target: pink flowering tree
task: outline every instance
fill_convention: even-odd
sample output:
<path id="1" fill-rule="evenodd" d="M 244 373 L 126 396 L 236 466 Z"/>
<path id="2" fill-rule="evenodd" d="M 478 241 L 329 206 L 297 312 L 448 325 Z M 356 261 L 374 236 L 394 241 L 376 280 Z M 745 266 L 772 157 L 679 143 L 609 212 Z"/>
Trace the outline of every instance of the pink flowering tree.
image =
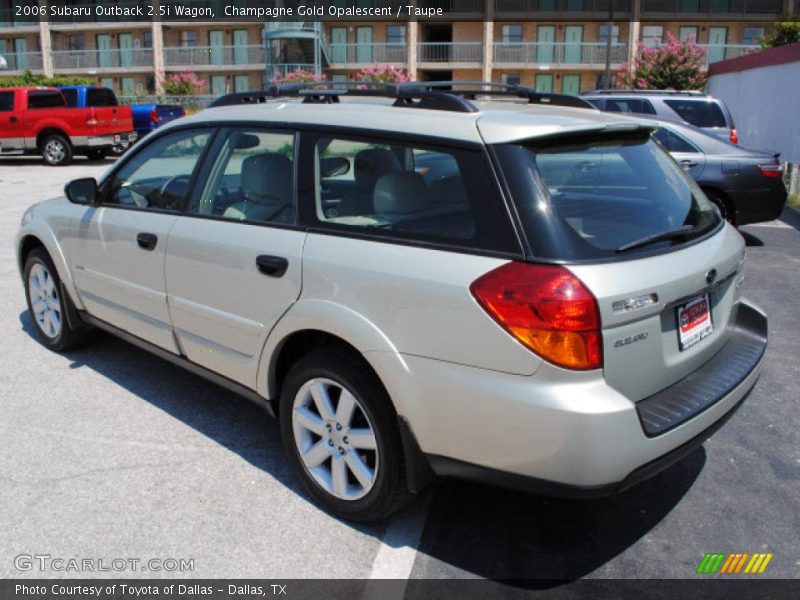
<path id="1" fill-rule="evenodd" d="M 705 85 L 707 78 L 703 68 L 705 64 L 705 50 L 696 44 L 693 38 L 681 41 L 668 31 L 665 45 L 654 47 L 640 45 L 637 56 L 632 65 L 626 64 L 621 67 L 619 74 L 623 87 L 634 89 L 659 89 L 692 90 L 700 89 Z"/>
<path id="2" fill-rule="evenodd" d="M 298 68 L 292 71 L 288 71 L 282 75 L 278 75 L 272 78 L 270 81 L 275 84 L 298 83 L 310 83 L 324 81 L 324 76 L 307 69 Z"/>
<path id="3" fill-rule="evenodd" d="M 167 96 L 195 96 L 201 93 L 205 87 L 205 82 L 198 77 L 194 72 L 185 72 L 171 75 L 164 81 L 164 91 Z"/>
<path id="4" fill-rule="evenodd" d="M 378 65 L 362 68 L 355 76 L 356 81 L 386 83 L 399 83 L 411 81 L 411 77 L 405 69 L 390 64 L 388 65 Z"/>

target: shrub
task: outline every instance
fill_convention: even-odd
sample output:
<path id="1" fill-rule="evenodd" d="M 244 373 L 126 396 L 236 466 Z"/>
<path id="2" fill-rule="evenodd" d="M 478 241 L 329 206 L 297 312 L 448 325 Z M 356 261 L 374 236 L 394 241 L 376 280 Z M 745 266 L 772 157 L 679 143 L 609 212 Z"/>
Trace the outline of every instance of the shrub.
<path id="1" fill-rule="evenodd" d="M 779 22 L 774 23 L 770 31 L 764 35 L 760 40 L 762 48 L 770 48 L 793 43 L 800 42 L 800 16 L 792 16 L 784 15 Z"/>
<path id="2" fill-rule="evenodd" d="M 627 64 L 622 66 L 619 73 L 623 87 L 634 89 L 659 89 L 694 90 L 702 88 L 706 84 L 707 76 L 703 71 L 705 56 L 705 50 L 697 45 L 693 39 L 680 40 L 668 31 L 665 45 L 658 47 L 651 47 L 640 45 L 632 66 Z"/>
<path id="3" fill-rule="evenodd" d="M 18 87 L 41 86 L 48 86 L 53 87 L 69 85 L 91 85 L 98 84 L 98 79 L 76 76 L 63 76 L 59 75 L 49 78 L 42 74 L 34 74 L 29 69 L 25 69 L 20 76 L 0 77 L 0 87 Z"/>
<path id="4" fill-rule="evenodd" d="M 200 94 L 203 90 L 205 86 L 205 82 L 198 77 L 194 72 L 187 72 L 170 75 L 164 83 L 164 93 L 169 96 L 194 96 Z"/>

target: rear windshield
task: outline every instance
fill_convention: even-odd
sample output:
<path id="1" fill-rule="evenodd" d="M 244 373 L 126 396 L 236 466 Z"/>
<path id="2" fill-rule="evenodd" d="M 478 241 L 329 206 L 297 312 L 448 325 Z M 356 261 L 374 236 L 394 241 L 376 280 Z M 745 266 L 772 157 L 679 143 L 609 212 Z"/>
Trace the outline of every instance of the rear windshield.
<path id="1" fill-rule="evenodd" d="M 689 123 L 697 127 L 718 127 L 723 128 L 728 126 L 724 113 L 720 107 L 716 102 L 705 100 L 673 99 L 668 99 L 663 101 L 684 120 Z"/>
<path id="2" fill-rule="evenodd" d="M 719 214 L 695 184 L 663 149 L 650 139 L 648 131 L 632 134 L 608 136 L 588 135 L 581 139 L 571 138 L 567 141 L 527 142 L 497 145 L 496 150 L 533 253 L 538 257 L 557 260 L 594 260 L 648 253 L 686 243 L 713 230 L 720 222 Z"/>
<path id="3" fill-rule="evenodd" d="M 117 106 L 117 100 L 113 91 L 106 88 L 92 88 L 87 91 L 87 106 L 94 107 L 104 107 Z"/>

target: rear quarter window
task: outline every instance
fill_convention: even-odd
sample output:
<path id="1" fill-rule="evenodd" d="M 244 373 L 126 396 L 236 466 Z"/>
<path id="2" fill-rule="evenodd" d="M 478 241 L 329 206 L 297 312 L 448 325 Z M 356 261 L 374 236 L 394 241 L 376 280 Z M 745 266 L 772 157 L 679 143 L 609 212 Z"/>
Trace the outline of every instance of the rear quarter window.
<path id="1" fill-rule="evenodd" d="M 77 90 L 73 89 L 65 89 L 67 90 L 62 90 L 62 94 L 66 100 L 67 106 L 72 107 L 76 107 L 78 104 L 78 94 Z"/>
<path id="2" fill-rule="evenodd" d="M 117 106 L 118 104 L 115 94 L 110 89 L 102 88 L 94 88 L 87 90 L 87 106 L 98 107 L 106 107 Z"/>
<path id="3" fill-rule="evenodd" d="M 716 102 L 705 100 L 677 99 L 664 100 L 665 104 L 687 122 L 697 127 L 707 127 L 712 128 L 716 127 L 723 128 L 728 126 L 724 113 L 720 107 Z"/>
<path id="4" fill-rule="evenodd" d="M 635 113 L 640 114 L 657 114 L 650 101 L 643 99 L 635 98 L 629 99 L 607 98 L 606 103 L 605 110 L 611 112 Z"/>

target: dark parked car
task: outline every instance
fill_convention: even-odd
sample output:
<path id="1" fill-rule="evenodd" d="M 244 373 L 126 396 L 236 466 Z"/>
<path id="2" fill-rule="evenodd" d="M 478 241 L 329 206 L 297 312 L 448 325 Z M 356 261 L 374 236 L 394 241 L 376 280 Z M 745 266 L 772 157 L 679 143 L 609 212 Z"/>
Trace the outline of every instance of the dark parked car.
<path id="1" fill-rule="evenodd" d="M 736 226 L 775 219 L 782 213 L 788 195 L 782 178 L 783 170 L 777 153 L 748 149 L 729 143 L 696 127 L 666 119 L 648 118 L 648 122 L 659 127 L 653 135 L 697 182 L 709 198 L 716 203 L 727 220 Z"/>

